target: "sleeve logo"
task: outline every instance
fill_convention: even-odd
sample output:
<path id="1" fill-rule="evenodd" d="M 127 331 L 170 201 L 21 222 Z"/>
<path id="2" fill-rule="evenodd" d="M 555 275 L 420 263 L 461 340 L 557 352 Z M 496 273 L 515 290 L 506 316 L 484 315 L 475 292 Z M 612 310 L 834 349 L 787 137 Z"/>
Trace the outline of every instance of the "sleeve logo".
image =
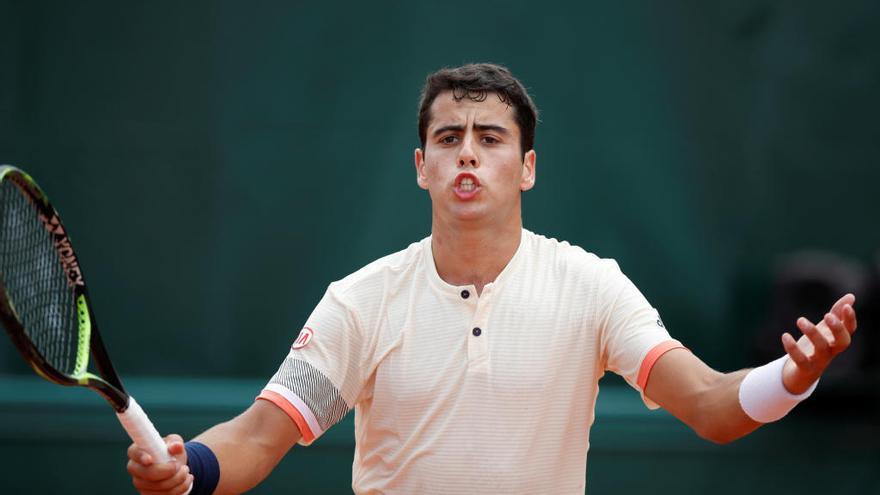
<path id="1" fill-rule="evenodd" d="M 313 336 L 314 332 L 310 327 L 304 327 L 301 331 L 291 347 L 293 349 L 300 349 L 306 346 L 311 340 Z"/>

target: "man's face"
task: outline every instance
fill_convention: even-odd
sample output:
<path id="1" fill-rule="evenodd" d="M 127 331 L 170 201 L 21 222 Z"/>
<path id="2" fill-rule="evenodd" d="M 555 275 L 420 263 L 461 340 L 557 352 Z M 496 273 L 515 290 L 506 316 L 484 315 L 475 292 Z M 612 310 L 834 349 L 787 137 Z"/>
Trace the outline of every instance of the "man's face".
<path id="1" fill-rule="evenodd" d="M 503 102 L 494 94 L 489 94 L 484 101 L 476 101 L 466 98 L 456 101 L 450 91 L 439 94 L 430 107 L 431 118 L 427 130 L 424 150 L 417 149 L 415 153 L 418 186 L 429 191 L 432 203 L 434 219 L 449 224 L 464 222 L 473 225 L 490 225 L 520 220 L 521 192 L 532 188 L 535 178 L 535 153 L 531 149 L 523 155 L 520 149 L 520 130 L 515 121 L 514 108 Z"/>

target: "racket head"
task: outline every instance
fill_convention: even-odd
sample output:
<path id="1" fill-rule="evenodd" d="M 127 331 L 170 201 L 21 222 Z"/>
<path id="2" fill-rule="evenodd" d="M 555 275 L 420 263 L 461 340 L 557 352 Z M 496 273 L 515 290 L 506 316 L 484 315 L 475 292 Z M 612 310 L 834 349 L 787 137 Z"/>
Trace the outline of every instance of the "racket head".
<path id="1" fill-rule="evenodd" d="M 99 392 L 118 411 L 124 411 L 128 404 L 128 397 L 110 361 L 99 335 L 80 266 L 60 217 L 36 182 L 26 173 L 12 166 L 2 165 L 0 169 L 0 320 L 21 355 L 40 376 L 58 384 L 86 386 Z M 88 372 L 90 354 L 93 358 L 101 376 Z"/>

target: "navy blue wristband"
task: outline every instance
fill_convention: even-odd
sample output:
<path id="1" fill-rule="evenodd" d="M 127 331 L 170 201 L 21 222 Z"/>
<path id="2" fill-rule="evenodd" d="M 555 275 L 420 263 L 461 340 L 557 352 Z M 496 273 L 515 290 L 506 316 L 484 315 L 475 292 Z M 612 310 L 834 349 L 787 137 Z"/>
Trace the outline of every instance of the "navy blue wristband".
<path id="1" fill-rule="evenodd" d="M 211 495 L 214 491 L 219 481 L 220 469 L 219 464 L 216 457 L 209 447 L 199 442 L 191 441 L 185 443 L 185 448 L 187 456 L 187 464 L 194 479 L 193 485 L 190 495 Z"/>

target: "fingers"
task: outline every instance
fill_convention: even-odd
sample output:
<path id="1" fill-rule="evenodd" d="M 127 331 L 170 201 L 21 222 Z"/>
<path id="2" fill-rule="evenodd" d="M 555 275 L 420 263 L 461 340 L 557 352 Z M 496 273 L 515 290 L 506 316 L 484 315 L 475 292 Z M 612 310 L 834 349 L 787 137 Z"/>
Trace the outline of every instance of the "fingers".
<path id="1" fill-rule="evenodd" d="M 176 434 L 171 434 L 164 438 L 169 454 L 180 461 L 185 464 L 186 460 L 184 443 L 182 437 Z M 151 454 L 137 445 L 133 443 L 127 448 L 127 455 L 130 460 L 145 466 L 151 465 L 156 461 Z"/>
<path id="2" fill-rule="evenodd" d="M 839 317 L 843 316 L 842 310 L 843 311 L 845 305 L 853 306 L 855 302 L 855 297 L 852 293 L 848 293 L 840 298 L 831 308 L 831 312 Z"/>
<path id="3" fill-rule="evenodd" d="M 132 478 L 132 483 L 139 492 L 145 495 L 152 494 L 181 495 L 187 492 L 192 483 L 193 478 L 186 463 L 186 457 L 184 445 L 182 439 L 179 435 L 170 435 L 164 438 L 169 453 L 173 458 L 168 462 L 157 462 L 148 452 L 133 444 L 129 447 L 127 452 L 129 460 L 126 467 Z"/>
<path id="4" fill-rule="evenodd" d="M 782 342 L 786 352 L 794 363 L 802 367 L 807 366 L 809 360 L 806 354 L 800 349 L 795 340 L 789 333 L 784 333 L 782 336 Z"/>
<path id="5" fill-rule="evenodd" d="M 164 438 L 169 454 L 181 464 L 187 464 L 187 459 L 185 449 L 184 442 L 181 436 L 176 434 L 170 434 Z"/>
<path id="6" fill-rule="evenodd" d="M 155 460 L 151 454 L 137 445 L 132 443 L 127 450 L 129 461 L 144 466 L 151 466 L 154 464 Z"/>
<path id="7" fill-rule="evenodd" d="M 831 349 L 834 354 L 841 352 L 848 347 L 851 341 L 851 336 L 843 321 L 834 314 L 830 313 L 825 315 L 823 321 L 827 327 L 831 330 L 834 340 L 831 344 Z"/>
<path id="8" fill-rule="evenodd" d="M 193 476 L 190 474 L 187 466 L 182 466 L 171 478 L 160 481 L 149 481 L 138 478 L 133 478 L 132 483 L 138 491 L 144 495 L 151 494 L 176 495 L 180 495 L 186 492 L 193 482 Z"/>
<path id="9" fill-rule="evenodd" d="M 173 456 L 177 456 L 185 451 L 183 439 L 179 435 L 175 434 L 171 434 L 164 439 L 168 448 L 168 452 Z"/>
<path id="10" fill-rule="evenodd" d="M 845 305 L 843 309 L 843 322 L 849 334 L 854 333 L 857 327 L 857 320 L 856 313 L 852 305 Z"/>
<path id="11" fill-rule="evenodd" d="M 810 357 L 815 358 L 829 357 L 831 353 L 831 344 L 826 336 L 811 322 L 806 318 L 802 317 L 797 320 L 797 325 L 803 334 L 808 338 L 814 349 L 813 355 Z"/>
<path id="12" fill-rule="evenodd" d="M 796 341 L 788 332 L 782 336 L 782 344 L 794 366 L 784 368 L 788 370 L 783 379 L 789 390 L 806 390 L 808 385 L 818 379 L 836 355 L 845 350 L 850 344 L 857 324 L 855 311 L 853 307 L 856 297 L 852 294 L 846 294 L 833 305 L 830 312 L 816 325 L 803 316 L 797 320 L 797 326 L 804 335 Z M 795 388 L 788 386 L 793 383 Z"/>
<path id="13" fill-rule="evenodd" d="M 128 472 L 134 478 L 155 482 L 166 480 L 174 476 L 182 466 L 175 460 L 170 462 L 145 465 L 133 460 L 129 460 L 126 466 Z"/>

